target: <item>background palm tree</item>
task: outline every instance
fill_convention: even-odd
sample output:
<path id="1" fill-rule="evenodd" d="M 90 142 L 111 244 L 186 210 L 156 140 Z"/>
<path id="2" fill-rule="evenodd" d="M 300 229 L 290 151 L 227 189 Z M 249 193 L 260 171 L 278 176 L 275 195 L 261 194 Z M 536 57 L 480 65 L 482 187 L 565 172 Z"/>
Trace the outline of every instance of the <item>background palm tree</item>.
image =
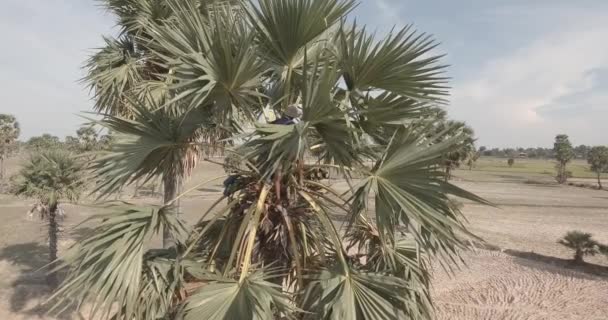
<path id="1" fill-rule="evenodd" d="M 56 309 L 71 303 L 92 302 L 94 313 L 117 319 L 183 318 L 188 319 L 365 319 L 430 318 L 433 310 L 429 293 L 429 262 L 452 264 L 471 235 L 463 225 L 461 213 L 448 196 L 452 195 L 483 203 L 487 202 L 445 181 L 444 156 L 459 149 L 472 136 L 446 122 L 439 131 L 435 117 L 447 93 L 444 68 L 431 50 L 436 46 L 432 38 L 407 27 L 379 40 L 345 18 L 356 5 L 348 0 L 263 0 L 243 4 L 197 1 L 107 0 L 106 5 L 117 14 L 124 29 L 121 41 L 110 41 L 104 50 L 121 51 L 118 68 L 97 56 L 91 77 L 99 109 L 105 118 L 98 123 L 110 129 L 117 139 L 110 153 L 96 162 L 97 190 L 106 195 L 133 181 L 161 176 L 165 184 L 165 205 L 155 210 L 134 209 L 101 217 L 94 235 L 71 248 L 58 267 L 69 270 L 65 284 L 53 295 Z M 228 137 L 243 143 L 228 151 L 238 158 L 224 195 L 200 216 L 200 221 L 191 230 L 174 214 L 178 182 L 188 176 L 197 162 L 201 147 L 213 140 Z M 266 107 L 272 108 L 280 116 L 295 105 L 303 111 L 302 117 L 285 126 L 255 122 Z M 346 186 L 339 189 L 311 173 L 329 169 L 339 174 Z M 165 234 L 165 249 L 147 250 L 147 243 L 160 231 Z M 333 223 L 336 217 L 346 220 L 341 229 Z M 317 155 L 316 161 L 309 160 L 308 153 Z"/>
<path id="2" fill-rule="evenodd" d="M 4 164 L 4 160 L 10 155 L 14 148 L 18 137 L 20 133 L 20 128 L 19 123 L 14 116 L 6 114 L 0 114 L 0 182 L 4 177 L 5 171 Z"/>
<path id="3" fill-rule="evenodd" d="M 575 155 L 574 150 L 571 144 L 567 135 L 563 134 L 558 134 L 555 138 L 554 146 L 553 150 L 557 161 L 556 168 L 557 172 L 556 179 L 559 184 L 564 184 L 571 175 L 571 172 L 567 171 L 567 164 L 573 159 Z"/>
<path id="4" fill-rule="evenodd" d="M 176 83 L 173 74 L 176 70 L 167 65 L 167 58 L 178 58 L 157 42 L 154 32 L 158 28 L 164 28 L 170 18 L 176 18 L 175 7 L 163 1 L 151 0 L 103 0 L 104 6 L 116 16 L 120 32 L 117 38 L 104 38 L 106 45 L 98 50 L 87 62 L 88 75 L 82 80 L 94 92 L 95 102 L 94 110 L 107 117 L 117 117 L 123 120 L 146 121 L 146 115 L 142 115 L 141 108 L 153 110 L 170 103 L 172 111 L 163 113 L 166 121 L 170 116 L 174 123 L 180 123 L 191 106 L 177 96 L 183 90 L 170 90 Z M 155 168 L 153 173 L 162 175 L 164 194 L 163 204 L 170 204 L 167 210 L 179 213 L 179 202 L 172 202 L 181 188 L 183 180 L 188 176 L 181 175 L 191 171 L 187 168 L 193 166 L 193 155 L 210 146 L 216 146 L 221 138 L 228 138 L 227 131 L 215 118 L 197 123 L 196 132 L 183 133 L 162 138 L 175 145 L 180 144 L 178 153 L 168 156 L 181 163 L 178 168 L 173 166 Z M 215 2 L 228 3 L 239 3 L 239 1 L 187 0 L 188 5 L 198 14 L 207 17 L 209 5 Z M 188 144 L 194 141 L 205 142 L 188 149 L 183 138 Z M 167 247 L 172 241 L 166 233 L 162 239 Z M 131 184 L 139 180 L 142 175 L 135 175 L 128 180 Z M 143 185 L 146 181 L 136 183 Z M 207 116 L 213 114 L 208 111 Z"/>
<path id="5" fill-rule="evenodd" d="M 48 150 L 43 152 L 32 155 L 29 160 L 20 171 L 14 183 L 14 194 L 34 198 L 38 201 L 31 210 L 29 214 L 39 213 L 42 220 L 48 222 L 49 263 L 55 262 L 57 258 L 57 244 L 60 228 L 60 223 L 64 216 L 63 211 L 60 207 L 60 202 L 64 200 L 75 201 L 79 198 L 85 187 L 84 165 L 64 151 Z M 56 272 L 50 272 L 47 277 L 48 284 L 54 288 L 57 284 Z"/>
<path id="6" fill-rule="evenodd" d="M 590 165 L 590 170 L 596 173 L 597 181 L 599 190 L 603 188 L 601 181 L 601 174 L 607 172 L 608 172 L 608 147 L 604 146 L 595 146 L 588 151 L 587 157 L 587 161 Z"/>

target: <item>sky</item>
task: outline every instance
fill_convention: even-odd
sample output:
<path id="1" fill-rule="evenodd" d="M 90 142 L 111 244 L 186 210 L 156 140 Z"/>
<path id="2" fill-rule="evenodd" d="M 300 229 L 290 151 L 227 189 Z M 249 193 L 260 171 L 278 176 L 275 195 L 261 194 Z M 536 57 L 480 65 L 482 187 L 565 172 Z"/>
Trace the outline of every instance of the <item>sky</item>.
<path id="1" fill-rule="evenodd" d="M 424 0 L 362 0 L 352 15 L 380 36 L 395 27 L 400 28 L 412 23 L 418 31 L 432 34 L 441 45 L 434 52 L 445 55 L 443 62 L 450 65 L 447 72 L 450 78 L 451 93 L 447 107 L 450 117 L 467 122 L 475 131 L 480 145 L 495 147 L 550 147 L 557 133 L 568 134 L 573 144 L 608 145 L 608 136 L 605 125 L 608 121 L 608 1 L 604 0 Z M 3 8 L 0 12 L 0 37 L 3 41 L 0 50 L 0 113 L 15 114 L 22 126 L 22 140 L 45 132 L 59 136 L 72 135 L 84 120 L 81 113 L 91 111 L 92 103 L 89 92 L 78 80 L 84 75 L 82 67 L 87 57 L 102 44 L 102 36 L 116 33 L 114 18 L 97 5 L 95 0 L 2 0 Z"/>

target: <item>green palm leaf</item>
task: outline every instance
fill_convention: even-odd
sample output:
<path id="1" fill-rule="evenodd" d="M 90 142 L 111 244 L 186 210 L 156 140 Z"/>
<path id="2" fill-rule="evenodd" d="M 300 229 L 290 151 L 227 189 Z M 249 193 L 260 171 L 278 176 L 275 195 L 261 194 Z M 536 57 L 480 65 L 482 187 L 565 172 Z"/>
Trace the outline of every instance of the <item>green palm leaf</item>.
<path id="1" fill-rule="evenodd" d="M 354 2 L 350 0 L 295 0 L 291 1 L 269 0 L 260 0 L 258 6 L 252 4 L 249 8 L 248 12 L 257 30 L 260 50 L 266 54 L 269 61 L 276 66 L 295 68 L 296 58 L 304 56 L 304 47 L 312 47 L 310 43 L 326 32 L 350 11 L 354 8 Z"/>
<path id="2" fill-rule="evenodd" d="M 355 194 L 356 209 L 352 219 L 357 219 L 360 211 L 367 207 L 367 199 L 372 191 L 375 195 L 375 214 L 381 237 L 387 235 L 391 238 L 398 225 L 403 225 L 426 250 L 438 249 L 435 242 L 457 244 L 461 241 L 456 235 L 456 231 L 472 236 L 464 227 L 462 223 L 463 218 L 460 212 L 452 206 L 448 196 L 451 195 L 486 204 L 490 203 L 470 193 L 443 180 L 443 172 L 439 171 L 442 155 L 457 147 L 458 143 L 468 136 L 457 135 L 438 143 L 430 144 L 428 140 L 435 141 L 434 137 L 428 139 L 424 133 L 420 134 L 404 128 L 395 134 L 384 155 L 375 165 Z"/>
<path id="3" fill-rule="evenodd" d="M 118 190 L 121 186 L 142 178 L 149 179 L 153 177 L 162 175 L 183 177 L 188 175 L 197 163 L 200 145 L 196 141 L 201 132 L 202 127 L 207 120 L 207 115 L 201 111 L 185 112 L 154 107 L 154 101 L 142 102 L 131 100 L 133 119 L 109 115 L 97 123 L 107 128 L 117 137 L 111 153 L 97 160 L 93 166 L 99 182 L 95 191 L 101 191 L 103 195 L 107 195 Z"/>
<path id="4" fill-rule="evenodd" d="M 129 115 L 127 103 L 125 96 L 131 92 L 143 78 L 143 67 L 139 60 L 141 58 L 140 54 L 135 51 L 135 45 L 130 38 L 123 37 L 118 39 L 104 38 L 106 45 L 90 58 L 86 65 L 89 70 L 88 75 L 82 80 L 90 86 L 90 90 L 94 91 L 95 101 L 95 110 L 99 112 L 108 113 L 115 115 Z"/>
<path id="5" fill-rule="evenodd" d="M 402 279 L 389 275 L 360 273 L 353 270 L 346 271 L 339 269 L 341 271 L 325 271 L 311 278 L 312 281 L 308 290 L 306 298 L 311 299 L 312 303 L 309 310 L 315 310 L 314 314 L 305 319 L 325 319 L 332 320 L 351 319 L 355 320 L 374 319 L 398 319 L 402 316 L 405 303 L 405 296 L 408 290 L 408 283 Z"/>
<path id="6" fill-rule="evenodd" d="M 283 294 L 280 286 L 271 282 L 277 271 L 258 269 L 240 281 L 233 280 L 229 278 L 221 278 L 201 279 L 208 281 L 194 294 L 186 300 L 183 311 L 185 320 L 207 319 L 212 320 L 247 319 L 254 319 L 258 320 L 271 319 L 280 314 L 286 315 L 291 319 L 297 310 L 292 304 L 289 297 Z"/>
<path id="7" fill-rule="evenodd" d="M 102 317 L 107 317 L 111 312 L 115 303 L 119 304 L 120 308 L 115 316 L 119 319 L 131 319 L 139 316 L 141 299 L 146 297 L 141 296 L 141 289 L 150 284 L 142 283 L 142 276 L 144 269 L 144 256 L 146 244 L 163 228 L 168 229 L 175 239 L 183 239 L 186 227 L 173 215 L 164 214 L 162 210 L 128 210 L 120 214 L 103 215 L 92 217 L 88 221 L 102 221 L 90 236 L 69 249 L 56 266 L 56 271 L 66 268 L 70 271 L 61 286 L 50 299 L 54 305 L 51 311 L 59 311 L 61 307 L 66 307 L 74 303 L 79 306 L 86 302 L 92 304 L 91 317 L 99 313 Z M 153 303 L 167 304 L 167 302 L 157 301 Z M 157 295 L 158 299 L 163 296 Z"/>
<path id="8" fill-rule="evenodd" d="M 364 28 L 359 30 L 355 24 L 351 29 L 341 28 L 338 34 L 339 61 L 344 74 L 344 80 L 349 91 L 365 91 L 377 89 L 381 89 L 413 99 L 432 100 L 440 100 L 442 96 L 447 95 L 446 79 L 443 75 L 444 66 L 437 64 L 441 56 L 424 56 L 436 46 L 431 37 L 424 34 L 418 34 L 408 26 L 378 42 L 374 41 L 373 36 L 367 34 Z"/>
<path id="9" fill-rule="evenodd" d="M 151 25 L 150 28 L 156 43 L 152 46 L 163 61 L 163 65 L 171 70 L 171 77 L 176 83 L 170 87 L 176 93 L 172 101 L 186 101 L 191 108 L 205 106 L 212 107 L 218 123 L 224 123 L 240 112 L 244 112 L 249 119 L 253 119 L 255 109 L 250 106 L 257 104 L 261 94 L 256 90 L 261 84 L 261 76 L 264 71 L 263 64 L 259 58 L 253 40 L 254 35 L 246 24 L 246 20 L 241 11 L 235 10 L 229 5 L 213 5 L 213 14 L 206 16 L 199 13 L 191 2 L 168 1 L 177 18 L 164 25 Z"/>

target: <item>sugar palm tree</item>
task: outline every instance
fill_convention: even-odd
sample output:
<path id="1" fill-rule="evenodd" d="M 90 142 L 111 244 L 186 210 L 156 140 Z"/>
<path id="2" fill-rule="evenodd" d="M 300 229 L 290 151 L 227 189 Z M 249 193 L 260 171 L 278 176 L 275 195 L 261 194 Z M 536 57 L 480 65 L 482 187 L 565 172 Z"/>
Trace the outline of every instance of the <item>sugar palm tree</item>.
<path id="1" fill-rule="evenodd" d="M 60 205 L 61 201 L 74 201 L 79 198 L 85 187 L 84 166 L 70 154 L 62 151 L 48 150 L 31 156 L 28 162 L 24 165 L 16 179 L 14 187 L 14 194 L 34 198 L 38 201 L 31 210 L 29 214 L 39 213 L 41 219 L 48 223 L 49 262 L 51 263 L 57 260 L 57 243 L 60 230 L 60 224 L 64 215 Z M 47 279 L 48 284 L 54 288 L 57 284 L 56 272 L 49 272 Z"/>
<path id="2" fill-rule="evenodd" d="M 443 155 L 443 165 L 445 172 L 445 176 L 446 181 L 450 179 L 452 175 L 452 171 L 460 166 L 464 162 L 468 160 L 472 162 L 475 156 L 475 143 L 474 132 L 472 128 L 468 126 L 463 122 L 449 120 L 445 118 L 445 115 L 440 115 L 433 120 L 436 120 L 433 132 L 438 137 L 437 142 L 456 136 L 461 136 L 462 138 L 458 143 L 451 151 L 447 152 Z"/>
<path id="3" fill-rule="evenodd" d="M 464 238 L 471 235 L 464 227 L 459 209 L 451 203 L 449 195 L 484 203 L 483 199 L 444 181 L 443 156 L 458 149 L 468 137 L 460 130 L 448 136 L 428 118 L 446 100 L 446 80 L 439 56 L 432 55 L 434 40 L 407 27 L 379 41 L 356 24 L 346 25 L 346 18 L 355 4 L 347 0 L 261 0 L 254 3 L 215 3 L 193 0 L 182 1 L 108 0 L 110 7 L 122 8 L 127 3 L 143 2 L 153 6 L 162 3 L 163 19 L 147 19 L 145 24 L 134 28 L 135 52 L 145 52 L 160 71 L 152 82 L 164 84 L 162 100 L 148 88 L 142 94 L 118 95 L 128 112 L 105 112 L 100 124 L 109 128 L 117 138 L 110 154 L 96 162 L 98 189 L 104 195 L 136 180 L 162 176 L 165 181 L 165 205 L 155 210 L 135 209 L 94 218 L 100 222 L 94 235 L 71 248 L 58 267 L 67 269 L 67 279 L 51 299 L 56 308 L 90 302 L 94 314 L 113 319 L 366 319 L 431 318 L 432 306 L 429 290 L 429 263 L 435 262 L 449 266 L 465 246 Z M 205 136 L 237 138 L 244 143 L 227 151 L 237 158 L 226 190 L 191 229 L 175 213 L 174 204 L 181 195 L 166 186 L 171 179 L 187 177 L 196 164 Z M 284 125 L 255 122 L 267 105 L 280 114 L 294 105 L 302 109 L 302 117 Z M 331 184 L 312 172 L 330 169 L 339 173 L 345 186 Z M 163 249 L 147 249 L 149 241 L 161 231 L 170 240 Z M 319 161 L 309 161 L 306 154 L 317 154 Z M 336 218 L 346 221 L 341 228 L 335 224 Z M 146 64 L 142 62 L 133 64 L 134 69 Z"/>
<path id="4" fill-rule="evenodd" d="M 154 34 L 157 28 L 164 28 L 168 20 L 176 17 L 175 7 L 163 1 L 153 0 L 102 0 L 105 7 L 116 15 L 120 31 L 117 38 L 105 37 L 105 46 L 99 49 L 86 63 L 88 74 L 82 81 L 94 92 L 95 101 L 94 110 L 108 117 L 119 117 L 125 120 L 145 121 L 145 118 L 134 119 L 141 115 L 136 109 L 140 107 L 151 108 L 170 103 L 175 110 L 188 108 L 181 99 L 175 99 L 178 91 L 169 89 L 176 83 L 172 74 L 176 71 L 168 67 L 166 59 L 169 56 L 178 58 L 170 53 L 170 48 L 158 43 Z M 209 120 L 197 124 L 200 126 L 195 134 L 197 141 L 206 143 L 185 152 L 188 157 L 217 144 L 224 144 L 219 140 L 229 137 L 225 128 Z M 188 177 L 176 175 L 184 171 L 167 168 L 163 171 L 164 203 L 169 203 L 181 188 L 182 181 Z M 186 4 L 198 14 L 207 18 L 210 4 L 217 2 L 225 3 L 230 5 L 240 3 L 240 1 L 188 0 Z M 171 209 L 175 212 L 179 211 L 177 204 L 172 202 Z M 164 114 L 178 118 L 185 116 L 172 113 Z M 192 158 L 184 158 L 176 161 L 189 162 Z M 168 245 L 172 241 L 164 236 L 164 242 Z M 152 101 L 152 104 L 138 102 L 137 100 Z M 130 179 L 131 183 L 138 179 Z"/>

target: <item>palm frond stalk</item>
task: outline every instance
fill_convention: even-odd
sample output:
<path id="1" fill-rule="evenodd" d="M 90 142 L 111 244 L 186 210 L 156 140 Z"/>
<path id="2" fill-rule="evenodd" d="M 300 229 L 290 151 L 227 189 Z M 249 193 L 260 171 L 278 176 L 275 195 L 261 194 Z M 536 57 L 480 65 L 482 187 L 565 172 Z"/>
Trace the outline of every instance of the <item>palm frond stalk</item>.
<path id="1" fill-rule="evenodd" d="M 164 84 L 162 99 L 149 94 L 135 96 L 122 92 L 130 114 L 105 112 L 102 123 L 118 136 L 110 154 L 95 164 L 100 193 L 104 196 L 135 180 L 163 177 L 166 187 L 165 206 L 146 210 L 135 209 L 96 218 L 100 224 L 94 235 L 73 247 L 58 268 L 68 269 L 68 278 L 52 298 L 57 310 L 71 304 L 91 303 L 94 314 L 113 319 L 431 319 L 433 309 L 429 289 L 431 262 L 450 267 L 471 235 L 464 226 L 462 214 L 452 201 L 451 196 L 488 204 L 484 200 L 447 182 L 443 167 L 446 155 L 459 150 L 472 136 L 463 130 L 439 129 L 435 116 L 446 101 L 447 85 L 440 56 L 431 55 L 436 42 L 409 26 L 378 41 L 357 25 L 347 26 L 345 20 L 355 4 L 348 0 L 262 0 L 250 3 L 227 3 L 193 0 L 181 1 L 107 0 L 108 7 L 119 16 L 125 33 L 137 41 L 136 48 L 158 67 L 155 77 Z M 234 145 L 224 166 L 229 175 L 222 197 L 201 214 L 199 222 L 189 229 L 173 211 L 178 195 L 173 183 L 188 178 L 205 143 L 218 139 L 207 134 L 215 131 Z M 160 18 L 137 19 L 142 3 L 162 6 Z M 163 231 L 173 244 L 162 249 L 146 249 L 148 241 Z M 277 114 L 277 122 L 257 121 L 269 107 Z M 325 179 L 329 170 L 342 178 L 333 184 Z M 340 228 L 335 220 L 346 221 Z"/>

